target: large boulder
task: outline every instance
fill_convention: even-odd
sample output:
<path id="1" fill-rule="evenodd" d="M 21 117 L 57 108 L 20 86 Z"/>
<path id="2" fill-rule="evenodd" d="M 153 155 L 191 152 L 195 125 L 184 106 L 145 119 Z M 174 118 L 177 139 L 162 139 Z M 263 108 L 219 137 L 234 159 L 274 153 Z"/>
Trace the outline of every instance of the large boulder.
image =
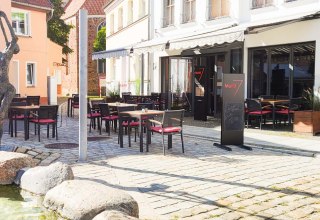
<path id="1" fill-rule="evenodd" d="M 28 167 L 34 167 L 36 164 L 34 160 L 29 156 L 24 154 L 12 152 L 8 152 L 0 151 L 0 183 L 1 185 L 12 184 L 17 173 L 21 168 Z"/>
<path id="2" fill-rule="evenodd" d="M 127 193 L 99 183 L 87 180 L 73 180 L 69 181 L 66 181 L 47 192 L 43 203 L 45 207 L 58 213 L 64 218 L 76 220 L 86 220 L 92 219 L 98 214 L 106 210 L 117 210 L 125 213 L 130 216 L 137 217 L 139 216 L 139 210 L 137 202 Z"/>
<path id="3" fill-rule="evenodd" d="M 99 214 L 91 220 L 138 220 L 138 218 L 130 216 L 123 212 L 114 210 L 107 210 Z"/>
<path id="4" fill-rule="evenodd" d="M 28 169 L 22 176 L 20 182 L 20 187 L 25 190 L 40 195 L 44 195 L 51 189 L 66 180 L 72 180 L 74 177 L 71 167 L 68 165 L 60 162 L 56 162 L 48 166 L 40 166 Z"/>

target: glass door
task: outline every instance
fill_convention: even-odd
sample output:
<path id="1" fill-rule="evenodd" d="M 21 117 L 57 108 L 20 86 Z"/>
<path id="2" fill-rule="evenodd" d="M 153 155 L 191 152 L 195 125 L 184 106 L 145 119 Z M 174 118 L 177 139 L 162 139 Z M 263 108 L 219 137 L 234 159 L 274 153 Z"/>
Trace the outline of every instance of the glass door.
<path id="1" fill-rule="evenodd" d="M 215 70 L 215 82 L 214 93 L 215 91 L 214 100 L 214 104 L 215 108 L 214 110 L 214 114 L 216 117 L 220 117 L 221 116 L 222 104 L 222 85 L 223 75 L 225 68 L 225 56 L 224 54 L 220 54 L 215 56 L 215 66 L 214 64 Z"/>

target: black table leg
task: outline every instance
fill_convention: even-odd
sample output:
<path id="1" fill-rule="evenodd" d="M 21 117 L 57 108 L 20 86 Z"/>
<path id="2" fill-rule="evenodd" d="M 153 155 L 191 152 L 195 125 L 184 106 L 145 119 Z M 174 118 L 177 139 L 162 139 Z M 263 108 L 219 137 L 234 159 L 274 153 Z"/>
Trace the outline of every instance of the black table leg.
<path id="1" fill-rule="evenodd" d="M 119 136 L 120 148 L 123 148 L 123 132 L 122 119 L 120 115 L 119 118 Z"/>
<path id="2" fill-rule="evenodd" d="M 140 116 L 139 120 L 140 124 L 139 122 L 140 137 L 140 152 L 143 152 L 143 129 L 142 120 L 142 116 Z"/>
<path id="3" fill-rule="evenodd" d="M 26 140 L 30 139 L 29 138 L 28 125 L 28 112 L 26 111 L 24 111 L 24 131 L 25 135 L 24 133 L 25 139 Z"/>
<path id="4" fill-rule="evenodd" d="M 168 135 L 168 149 L 171 149 L 172 147 L 172 135 Z"/>

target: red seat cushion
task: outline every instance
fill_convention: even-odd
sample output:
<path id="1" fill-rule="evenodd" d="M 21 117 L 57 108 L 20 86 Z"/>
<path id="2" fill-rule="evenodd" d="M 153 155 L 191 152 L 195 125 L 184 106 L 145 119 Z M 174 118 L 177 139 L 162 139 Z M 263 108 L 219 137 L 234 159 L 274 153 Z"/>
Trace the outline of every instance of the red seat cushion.
<path id="1" fill-rule="evenodd" d="M 130 126 L 132 127 L 136 127 L 139 126 L 140 122 L 130 122 Z M 122 126 L 128 126 L 128 122 L 124 122 L 123 121 Z"/>
<path id="2" fill-rule="evenodd" d="M 11 118 L 17 120 L 21 120 L 25 118 L 25 116 L 23 115 L 15 115 Z M 27 118 L 31 119 L 33 117 L 31 116 L 27 116 Z"/>
<path id="3" fill-rule="evenodd" d="M 79 108 L 79 106 L 80 105 L 76 104 L 71 105 L 74 107 L 72 108 Z"/>
<path id="4" fill-rule="evenodd" d="M 279 110 L 275 112 L 278 114 L 290 114 L 288 113 L 293 114 L 294 112 L 294 111 L 287 109 L 282 109 L 284 110 Z"/>
<path id="5" fill-rule="evenodd" d="M 40 120 L 36 119 L 32 119 L 34 120 L 29 121 L 35 123 L 46 124 L 55 123 L 56 121 L 52 119 L 38 119 Z"/>
<path id="6" fill-rule="evenodd" d="M 163 129 L 163 133 L 179 133 L 181 130 L 181 128 L 179 127 L 167 127 Z M 149 128 L 151 129 L 150 130 L 155 132 L 162 133 L 162 127 L 157 126 L 153 126 Z"/>
<path id="7" fill-rule="evenodd" d="M 102 120 L 110 120 L 108 121 L 116 120 L 119 118 L 117 117 L 119 116 L 112 115 L 108 116 L 102 117 Z"/>
<path id="8" fill-rule="evenodd" d="M 247 113 L 250 115 L 264 115 L 272 113 L 272 111 L 268 110 L 265 110 L 261 111 L 254 111 Z"/>
<path id="9" fill-rule="evenodd" d="M 86 116 L 90 118 L 91 117 L 99 117 L 102 115 L 99 113 L 90 113 L 92 114 L 89 114 Z"/>

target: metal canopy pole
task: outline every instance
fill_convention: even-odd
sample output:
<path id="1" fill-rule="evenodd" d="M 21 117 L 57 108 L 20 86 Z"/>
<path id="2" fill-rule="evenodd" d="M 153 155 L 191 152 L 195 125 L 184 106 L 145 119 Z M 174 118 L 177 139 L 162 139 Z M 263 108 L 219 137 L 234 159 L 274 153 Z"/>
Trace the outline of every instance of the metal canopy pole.
<path id="1" fill-rule="evenodd" d="M 87 45 L 88 33 L 88 19 L 87 21 L 88 14 L 87 10 L 80 9 L 79 14 L 79 74 L 79 88 L 80 86 L 79 95 L 79 105 L 80 103 L 79 110 L 79 162 L 83 162 L 87 160 L 87 67 L 88 63 L 87 58 L 87 51 L 88 43 Z"/>

